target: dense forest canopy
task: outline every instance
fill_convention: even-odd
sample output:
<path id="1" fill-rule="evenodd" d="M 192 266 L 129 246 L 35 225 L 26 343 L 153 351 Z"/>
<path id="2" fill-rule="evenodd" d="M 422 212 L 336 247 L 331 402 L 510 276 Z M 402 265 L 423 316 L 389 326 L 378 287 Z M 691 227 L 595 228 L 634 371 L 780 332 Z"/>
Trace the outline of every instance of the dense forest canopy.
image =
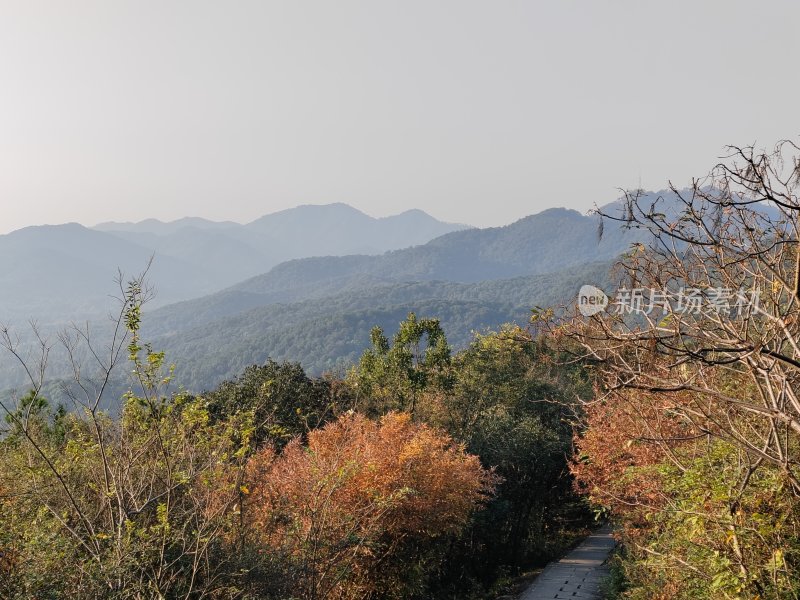
<path id="1" fill-rule="evenodd" d="M 588 516 L 566 477 L 571 431 L 568 420 L 574 395 L 589 395 L 588 381 L 579 369 L 555 369 L 554 353 L 517 326 L 480 336 L 454 355 L 437 319 L 409 314 L 391 340 L 376 327 L 372 347 L 343 379 L 309 377 L 297 363 L 266 362 L 200 396 L 173 390 L 173 372 L 164 355 L 141 338 L 142 306 L 149 294 L 142 278 L 123 286 L 115 345 L 93 354 L 106 384 L 84 383 L 77 369 L 68 411 L 44 397 L 44 375 L 29 363 L 30 390 L 15 403 L 4 403 L 6 431 L 0 443 L 0 557 L 0 593 L 7 598 L 53 597 L 98 598 L 186 597 L 251 598 L 481 597 L 505 574 L 556 556 L 580 531 Z M 130 369 L 129 388 L 110 409 L 103 401 L 112 371 Z M 13 340 L 6 338 L 7 349 L 14 353 Z"/>

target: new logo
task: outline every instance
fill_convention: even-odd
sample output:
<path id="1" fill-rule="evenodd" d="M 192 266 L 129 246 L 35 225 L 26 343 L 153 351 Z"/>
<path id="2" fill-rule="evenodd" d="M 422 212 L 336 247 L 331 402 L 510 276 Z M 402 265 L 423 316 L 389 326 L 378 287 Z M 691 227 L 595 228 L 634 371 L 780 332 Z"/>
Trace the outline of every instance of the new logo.
<path id="1" fill-rule="evenodd" d="M 591 285 L 584 285 L 579 289 L 578 302 L 578 308 L 580 313 L 585 316 L 591 316 L 603 311 L 607 306 L 609 301 L 607 295 L 600 289 Z"/>

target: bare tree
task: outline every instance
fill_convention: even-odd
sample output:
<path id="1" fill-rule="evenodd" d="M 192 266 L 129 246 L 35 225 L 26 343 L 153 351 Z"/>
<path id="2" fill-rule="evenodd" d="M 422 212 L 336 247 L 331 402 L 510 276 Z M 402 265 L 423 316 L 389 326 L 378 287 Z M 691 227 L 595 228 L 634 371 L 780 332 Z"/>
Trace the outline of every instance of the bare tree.
<path id="1" fill-rule="evenodd" d="M 97 343 L 89 326 L 73 326 L 57 336 L 71 365 L 72 381 L 62 389 L 72 402 L 67 443 L 44 437 L 34 411 L 40 404 L 52 345 L 34 328 L 38 342 L 37 356 L 33 361 L 21 351 L 17 340 L 6 327 L 0 331 L 2 346 L 24 369 L 31 387 L 23 403 L 0 402 L 0 406 L 19 441 L 14 446 L 17 458 L 0 471 L 0 495 L 7 489 L 14 510 L 46 511 L 74 546 L 74 564 L 68 565 L 78 583 L 69 591 L 92 595 L 91 582 L 115 597 L 174 597 L 197 598 L 219 595 L 234 597 L 230 579 L 223 577 L 227 566 L 224 554 L 212 555 L 218 549 L 240 495 L 231 482 L 230 470 L 244 467 L 247 425 L 235 421 L 212 428 L 202 401 L 168 391 L 172 369 L 164 365 L 164 354 L 154 351 L 140 339 L 141 310 L 151 296 L 144 273 L 127 282 L 119 273 L 119 310 L 113 318 L 112 334 L 107 344 Z M 122 365 L 129 365 L 130 391 L 112 401 L 107 398 L 113 379 L 121 377 Z"/>
<path id="2" fill-rule="evenodd" d="M 799 494 L 797 437 L 800 432 L 800 392 L 797 387 L 800 368 L 800 254 L 798 246 L 800 163 L 797 144 L 785 140 L 768 152 L 749 147 L 733 147 L 705 179 L 695 180 L 687 191 L 671 186 L 671 195 L 648 201 L 639 191 L 626 193 L 618 213 L 601 214 L 603 218 L 648 232 L 653 242 L 634 246 L 618 265 L 622 283 L 607 311 L 587 318 L 576 316 L 560 330 L 601 375 L 604 393 L 613 396 L 627 390 L 657 393 L 671 401 L 662 411 L 681 420 L 694 434 L 712 436 L 728 441 L 747 452 L 753 469 L 763 462 L 779 466 Z M 653 430 L 651 441 L 662 443 L 668 453 L 670 441 Z"/>

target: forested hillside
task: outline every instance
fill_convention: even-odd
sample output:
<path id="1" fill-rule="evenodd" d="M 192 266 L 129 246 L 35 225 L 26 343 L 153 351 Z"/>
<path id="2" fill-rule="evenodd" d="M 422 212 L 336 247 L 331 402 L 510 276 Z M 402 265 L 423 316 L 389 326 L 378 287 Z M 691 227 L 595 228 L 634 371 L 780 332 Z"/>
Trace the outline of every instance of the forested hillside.
<path id="1" fill-rule="evenodd" d="M 251 364 L 259 364 L 268 359 L 298 361 L 312 374 L 342 370 L 352 363 L 369 344 L 369 331 L 374 324 L 392 332 L 409 312 L 438 316 L 454 348 L 464 348 L 472 339 L 473 333 L 508 323 L 526 324 L 534 307 L 555 307 L 572 303 L 581 285 L 589 282 L 605 287 L 610 286 L 609 261 L 542 275 L 469 284 L 431 281 L 361 286 L 333 295 L 291 303 L 270 303 L 271 298 L 233 291 L 145 313 L 144 330 L 155 346 L 164 349 L 176 364 L 181 384 L 194 391 L 209 389 Z M 70 375 L 63 350 L 57 343 L 51 352 L 49 375 L 57 380 Z M 5 361 L 0 370 L 6 382 L 24 384 L 24 371 L 13 361 Z M 93 333 L 99 339 L 105 339 L 108 331 L 98 328 Z"/>
<path id="2" fill-rule="evenodd" d="M 321 286 L 328 289 L 341 284 L 349 287 L 351 279 L 367 277 L 379 280 L 420 281 L 434 280 L 469 282 L 501 279 L 552 272 L 593 261 L 613 259 L 642 237 L 642 232 L 610 226 L 606 236 L 599 237 L 599 220 L 567 209 L 550 209 L 499 228 L 475 229 L 448 234 L 423 245 L 374 256 L 318 257 L 286 262 L 265 274 L 240 283 L 234 289 L 247 292 L 269 294 L 280 290 L 284 293 Z"/>
<path id="3" fill-rule="evenodd" d="M 340 204 L 326 207 L 305 207 L 273 215 L 230 233 L 230 224 L 191 220 L 170 224 L 147 222 L 137 225 L 103 224 L 104 232 L 88 230 L 77 225 L 31 229 L 0 238 L 0 244 L 40 245 L 43 261 L 60 265 L 60 273 L 49 278 L 23 264 L 7 270 L 4 281 L 10 289 L 33 293 L 33 302 L 10 294 L 4 298 L 6 318 L 25 351 L 35 351 L 37 343 L 21 316 L 37 319 L 43 336 L 53 342 L 70 314 L 77 316 L 81 329 L 86 317 L 94 338 L 101 341 L 110 335 L 109 322 L 101 317 L 109 298 L 121 294 L 110 268 L 106 285 L 101 280 L 103 261 L 116 260 L 126 274 L 136 273 L 148 263 L 149 247 L 158 240 L 168 245 L 163 250 L 196 262 L 192 265 L 157 253 L 147 276 L 155 294 L 145 306 L 147 334 L 170 351 L 187 372 L 184 384 L 195 391 L 212 386 L 247 365 L 272 358 L 300 361 L 312 374 L 344 367 L 366 347 L 370 320 L 391 329 L 408 311 L 440 315 L 456 347 L 463 347 L 473 331 L 512 322 L 525 322 L 531 308 L 569 303 L 584 282 L 603 283 L 609 264 L 594 262 L 612 260 L 643 235 L 639 231 L 609 226 L 601 237 L 597 218 L 562 209 L 551 209 L 503 227 L 454 231 L 424 244 L 377 255 L 330 256 L 289 261 L 219 292 L 157 308 L 177 295 L 192 295 L 221 281 L 214 273 L 224 272 L 227 279 L 257 267 L 260 255 L 246 252 L 242 261 L 235 256 L 254 234 L 272 241 L 279 232 L 312 249 L 334 242 L 334 237 L 313 234 L 325 221 L 314 222 L 319 215 L 359 224 L 343 226 L 353 244 L 374 234 L 395 240 L 387 230 L 419 229 L 409 241 L 440 227 L 416 211 L 386 220 L 375 220 Z M 0 372 L 7 387 L 19 385 L 25 374 L 14 361 L 0 364 Z M 71 374 L 63 353 L 55 349 L 50 360 L 50 376 L 59 380 Z M 234 245 L 214 244 L 213 240 L 233 234 Z M 336 341 L 326 345 L 315 341 L 315 332 Z M 311 219 L 301 234 L 296 233 L 304 220 Z M 74 250 L 59 252 L 60 241 Z M 25 246 L 8 249 L 25 255 Z M 52 284 L 64 280 L 60 293 Z"/>
<path id="4" fill-rule="evenodd" d="M 693 2 L 418 0 L 109 1 L 0 1 L 0 600 L 800 600 L 800 147 L 797 64 L 800 3 L 787 0 Z"/>
<path id="5" fill-rule="evenodd" d="M 379 325 L 387 331 L 393 331 L 409 312 L 437 316 L 454 348 L 465 348 L 475 332 L 498 327 L 505 323 L 527 324 L 532 308 L 565 305 L 573 301 L 581 285 L 589 281 L 606 287 L 609 283 L 611 262 L 587 265 L 549 274 L 468 284 L 444 282 L 411 282 L 362 288 L 357 286 L 353 290 L 314 300 L 283 304 L 271 304 L 220 317 L 212 313 L 221 308 L 214 304 L 208 307 L 190 303 L 192 310 L 180 310 L 180 305 L 153 312 L 151 324 L 145 326 L 157 345 L 165 349 L 179 365 L 180 380 L 192 390 L 206 389 L 235 374 L 249 364 L 262 362 L 267 359 L 299 361 L 312 374 L 346 369 L 369 344 L 369 333 L 372 325 Z M 168 334 L 161 333 L 164 327 L 177 327 Z"/>
<path id="6" fill-rule="evenodd" d="M 16 398 L 18 409 L 7 412 L 7 433 L 0 442 L 0 593 L 5 599 L 50 596 L 136 598 L 156 593 L 162 597 L 358 599 L 366 593 L 395 598 L 482 598 L 508 573 L 553 558 L 585 531 L 589 516 L 564 476 L 571 431 L 567 420 L 575 398 L 589 393 L 588 381 L 581 367 L 553 370 L 554 350 L 536 342 L 524 329 L 512 327 L 477 337 L 463 351 L 452 354 L 438 320 L 407 315 L 390 341 L 375 327 L 369 347 L 345 378 L 309 378 L 299 364 L 272 362 L 249 368 L 201 396 L 170 391 L 172 376 L 163 354 L 140 337 L 141 284 L 134 282 L 128 290 L 120 317 L 125 333 L 113 346 L 106 374 L 117 368 L 132 374 L 130 392 L 117 396 L 111 388 L 73 397 L 77 410 L 66 411 L 49 401 L 33 377 L 31 391 Z"/>

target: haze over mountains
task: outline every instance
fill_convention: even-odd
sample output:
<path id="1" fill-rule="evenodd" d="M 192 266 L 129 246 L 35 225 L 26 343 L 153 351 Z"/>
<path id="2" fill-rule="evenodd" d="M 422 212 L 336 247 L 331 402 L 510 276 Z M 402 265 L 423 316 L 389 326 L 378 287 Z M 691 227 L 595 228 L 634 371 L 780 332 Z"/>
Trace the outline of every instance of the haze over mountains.
<path id="1" fill-rule="evenodd" d="M 98 225 L 93 229 L 112 233 L 120 237 L 137 239 L 141 236 L 154 246 L 161 246 L 174 255 L 180 254 L 194 258 L 192 242 L 211 242 L 211 247 L 223 240 L 236 240 L 266 262 L 258 263 L 263 269 L 292 258 L 323 255 L 372 254 L 424 243 L 445 233 L 468 228 L 464 225 L 446 223 L 437 220 L 421 210 L 413 209 L 390 217 L 374 218 L 342 202 L 324 205 L 304 205 L 270 214 L 243 225 L 231 222 L 216 222 L 198 218 L 186 218 L 166 223 L 153 219 L 132 223 L 105 222 Z"/>
<path id="2" fill-rule="evenodd" d="M 343 203 L 317 206 L 304 206 L 267 215 L 249 224 L 219 223 L 196 218 L 188 218 L 166 223 L 151 219 L 137 223 L 103 223 L 91 229 L 74 223 L 25 228 L 0 237 L 0 322 L 33 318 L 48 321 L 64 318 L 91 318 L 107 310 L 110 294 L 117 292 L 113 280 L 118 268 L 129 276 L 142 271 L 150 257 L 154 257 L 150 278 L 158 291 L 153 305 L 161 305 L 210 293 L 266 271 L 284 260 L 319 255 L 370 254 L 421 243 L 448 232 L 464 229 L 464 225 L 443 223 L 417 209 L 386 218 L 373 218 Z"/>
<path id="3" fill-rule="evenodd" d="M 319 206 L 303 206 L 264 217 L 246 225 L 189 218 L 172 222 L 104 223 L 90 229 L 76 224 L 28 228 L 0 237 L 0 283 L 5 291 L 0 301 L 0 322 L 17 322 L 32 317 L 54 329 L 72 316 L 98 323 L 113 307 L 113 278 L 118 267 L 130 275 L 140 272 L 151 254 L 155 256 L 149 279 L 158 291 L 157 302 L 146 307 L 142 332 L 178 366 L 176 381 L 197 392 L 268 358 L 299 361 L 312 373 L 347 367 L 368 344 L 371 326 L 380 325 L 390 332 L 411 311 L 440 318 L 453 344 L 466 345 L 472 332 L 512 321 L 525 324 L 532 308 L 569 302 L 583 282 L 606 283 L 611 262 L 642 236 L 641 232 L 607 226 L 601 239 L 598 235 L 598 218 L 559 208 L 548 209 L 503 227 L 479 229 L 439 222 L 420 210 L 376 220 L 344 204 Z M 0 373 L 4 381 L 21 384 L 20 372 L 2 363 Z M 54 376 L 66 375 L 54 365 Z"/>

